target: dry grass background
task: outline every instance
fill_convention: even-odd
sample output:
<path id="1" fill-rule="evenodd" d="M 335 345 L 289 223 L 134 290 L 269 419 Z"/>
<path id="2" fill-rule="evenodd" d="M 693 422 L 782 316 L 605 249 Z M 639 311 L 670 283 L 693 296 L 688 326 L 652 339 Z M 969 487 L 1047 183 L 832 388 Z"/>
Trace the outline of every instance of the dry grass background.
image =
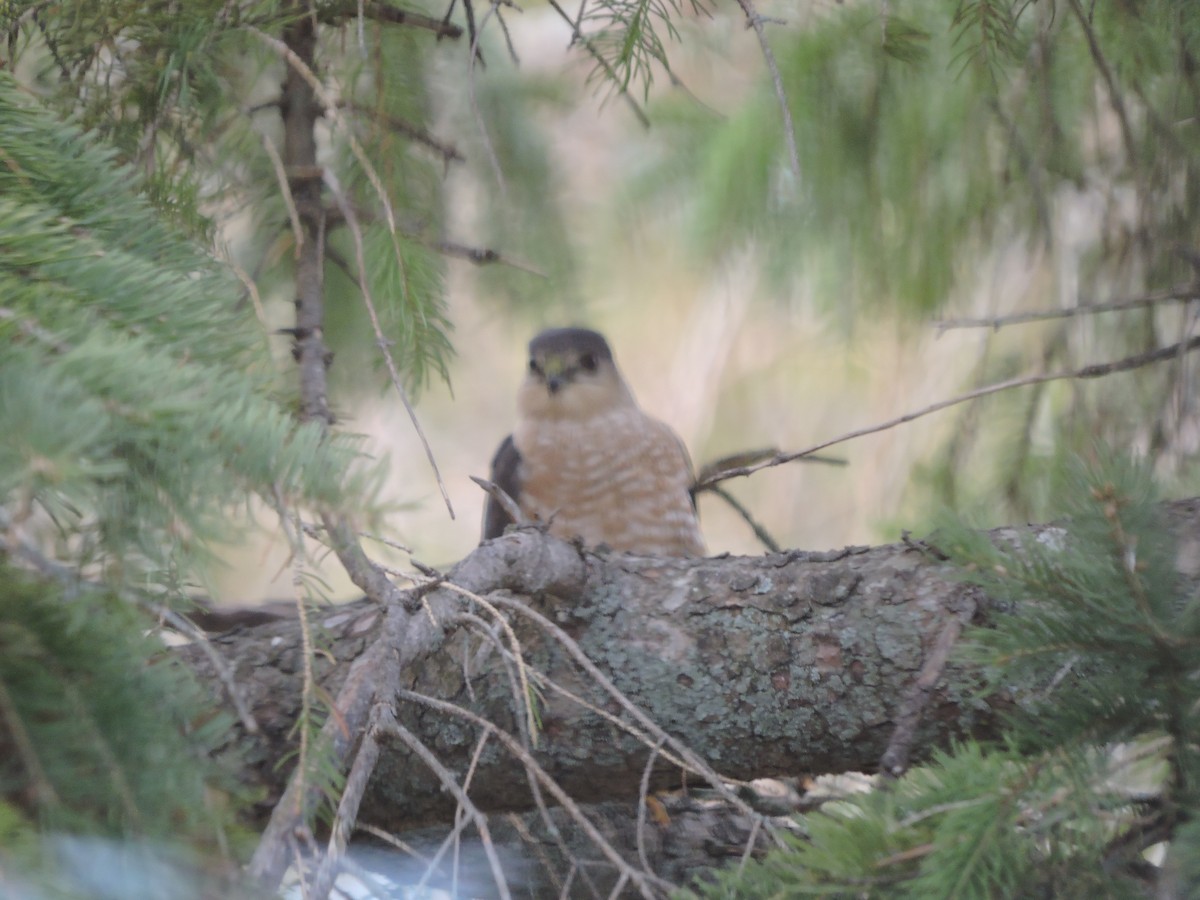
<path id="1" fill-rule="evenodd" d="M 963 390 L 988 336 L 970 332 L 935 333 L 934 327 L 880 316 L 860 317 L 849 330 L 818 310 L 836 307 L 801 284 L 790 297 L 771 296 L 761 280 L 753 247 L 734 252 L 712 278 L 689 262 L 679 210 L 643 210 L 615 221 L 624 167 L 660 150 L 619 101 L 593 98 L 546 122 L 571 227 L 582 250 L 587 314 L 579 317 L 552 310 L 523 319 L 479 290 L 473 266 L 451 261 L 446 287 L 457 355 L 451 364 L 452 389 L 436 383 L 420 397 L 418 409 L 457 514 L 451 520 L 407 416 L 391 394 L 360 399 L 343 424 L 368 436 L 371 453 L 389 457 L 390 536 L 410 547 L 421 562 L 446 566 L 468 553 L 478 541 L 483 495 L 468 476 L 486 476 L 492 452 L 513 423 L 516 388 L 524 373 L 526 341 L 544 325 L 584 324 L 605 332 L 642 406 L 678 429 L 698 465 L 730 452 L 759 447 L 802 448 L 927 405 Z M 896 539 L 901 527 L 916 526 L 919 495 L 909 489 L 911 470 L 949 437 L 958 419 L 952 410 L 829 451 L 849 461 L 844 469 L 801 463 L 768 470 L 728 485 L 784 547 L 823 549 Z M 673 64 L 691 90 L 717 111 L 733 109 L 751 90 L 762 90 L 763 65 L 757 46 L 740 21 L 728 16 L 687 28 L 683 43 L 673 47 Z M 1061 260 L 1033 259 L 1014 245 L 971 265 L 957 311 L 998 312 L 1024 305 L 1031 294 L 1061 294 Z M 285 548 L 254 536 L 230 550 L 214 584 L 221 599 L 242 602 L 293 594 Z M 523 71 L 556 73 L 582 83 L 589 67 L 567 49 L 567 31 L 548 9 L 538 7 L 509 18 Z M 757 554 L 763 550 L 744 521 L 710 494 L 701 500 L 701 518 L 710 553 Z M 477 192 L 496 188 L 458 168 L 449 172 L 450 234 L 472 242 Z M 318 566 L 333 598 L 355 595 L 333 559 Z M 283 317 L 291 310 L 286 297 L 267 299 Z M 462 54 L 455 54 L 442 65 L 462 67 Z M 1011 339 L 1012 347 L 1029 338 L 1029 331 Z"/>

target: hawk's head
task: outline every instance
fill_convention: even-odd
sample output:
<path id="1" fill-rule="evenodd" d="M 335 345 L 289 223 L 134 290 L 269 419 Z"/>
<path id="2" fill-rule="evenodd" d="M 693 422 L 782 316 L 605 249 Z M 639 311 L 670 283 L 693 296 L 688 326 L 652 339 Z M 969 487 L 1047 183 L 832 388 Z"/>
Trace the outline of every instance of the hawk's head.
<path id="1" fill-rule="evenodd" d="M 522 414 L 562 418 L 587 418 L 610 409 L 614 406 L 633 403 L 632 397 L 615 365 L 611 351 L 604 337 L 595 331 L 579 328 L 561 328 L 544 331 L 533 338 L 529 345 L 528 373 L 519 393 L 518 404 Z"/>

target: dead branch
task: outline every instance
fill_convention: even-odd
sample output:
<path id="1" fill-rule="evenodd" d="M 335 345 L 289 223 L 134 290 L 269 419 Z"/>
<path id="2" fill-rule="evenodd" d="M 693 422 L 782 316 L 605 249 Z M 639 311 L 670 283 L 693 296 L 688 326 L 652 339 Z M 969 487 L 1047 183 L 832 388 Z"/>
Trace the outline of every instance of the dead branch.
<path id="1" fill-rule="evenodd" d="M 653 889 L 655 885 L 668 889 L 675 887 L 650 873 L 634 870 L 600 833 L 579 808 L 575 801 L 549 776 L 535 759 L 523 749 L 513 736 L 500 729 L 493 723 L 462 707 L 403 689 L 398 696 L 450 715 L 467 720 L 495 735 L 511 755 L 519 759 L 538 779 L 542 785 L 571 817 L 588 835 L 597 849 L 626 877 L 634 882 L 647 900 L 654 900 L 656 895 Z"/>
<path id="2" fill-rule="evenodd" d="M 795 128 L 781 74 L 766 36 L 763 17 L 758 13 L 752 0 L 737 0 L 746 16 L 747 26 L 753 28 L 758 39 L 763 56 L 771 76 L 777 101 L 779 105 L 785 140 L 792 172 L 796 185 L 801 184 L 802 176 L 795 133 Z"/>
<path id="3" fill-rule="evenodd" d="M 989 328 L 996 330 L 1009 325 L 1144 308 L 1172 301 L 1186 302 L 1200 299 L 1200 285 L 1193 284 L 1139 297 L 1102 303 L 1079 305 L 1065 309 L 1022 312 L 1003 316 L 976 318 L 962 318 L 938 320 L 934 324 L 939 334 L 952 329 L 977 328 Z"/>
<path id="4" fill-rule="evenodd" d="M 455 146 L 432 136 L 427 130 L 402 118 L 373 109 L 369 109 L 359 104 L 348 101 L 341 101 L 340 105 L 360 115 L 366 115 L 381 123 L 390 130 L 402 135 L 432 150 L 440 156 L 446 166 L 451 162 L 462 162 L 466 159 Z"/>
<path id="5" fill-rule="evenodd" d="M 882 432 L 947 408 L 1008 390 L 1062 380 L 1083 380 L 1102 377 L 1177 358 L 1200 347 L 1200 337 L 1194 337 L 1175 344 L 1107 363 L 1094 364 L 1073 370 L 1019 377 L 979 388 L 875 425 L 856 430 L 797 452 L 780 453 L 766 460 L 753 464 L 729 469 L 696 484 L 694 490 L 698 492 L 707 489 L 712 485 L 731 478 L 747 476 L 760 470 L 796 461 L 822 450 L 861 437 Z"/>
<path id="6" fill-rule="evenodd" d="M 375 21 L 432 31 L 439 39 L 444 37 L 456 39 L 462 36 L 462 30 L 459 26 L 415 12 L 391 6 L 383 2 L 365 2 L 360 4 L 357 0 L 348 0 L 348 2 L 324 4 L 318 7 L 320 21 L 327 23 L 337 23 L 344 19 L 359 17 L 360 13 L 363 17 Z"/>

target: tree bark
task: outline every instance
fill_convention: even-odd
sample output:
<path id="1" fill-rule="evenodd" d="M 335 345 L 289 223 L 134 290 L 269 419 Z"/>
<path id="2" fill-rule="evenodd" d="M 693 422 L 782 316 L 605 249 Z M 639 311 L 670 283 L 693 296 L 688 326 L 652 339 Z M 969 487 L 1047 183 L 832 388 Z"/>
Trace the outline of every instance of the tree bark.
<path id="1" fill-rule="evenodd" d="M 538 612 L 567 632 L 625 696 L 729 778 L 875 769 L 924 660 L 948 620 L 985 620 L 989 602 L 915 544 L 695 560 L 672 560 L 586 553 L 535 531 L 522 531 L 483 545 L 450 573 L 450 580 L 504 608 L 528 666 L 628 725 L 629 717 L 577 666 L 561 644 L 521 610 Z M 443 586 L 424 596 L 430 618 L 447 634 L 442 650 L 405 675 L 405 685 L 415 692 L 462 705 L 513 734 L 519 734 L 512 674 L 497 646 L 510 648 L 506 635 L 482 636 L 470 619 L 492 620 L 479 604 Z M 650 748 L 596 712 L 544 686 L 539 688 L 536 759 L 578 800 L 634 798 Z M 297 621 L 281 620 L 216 635 L 212 640 L 231 665 L 263 732 L 246 741 L 255 776 L 275 797 L 286 771 L 276 767 L 292 748 L 288 739 L 300 705 L 301 640 Z M 383 754 L 363 804 L 362 819 L 386 828 L 409 827 L 448 817 L 454 805 L 409 753 L 385 740 Z M 337 692 L 352 662 L 369 646 L 384 617 L 381 608 L 362 600 L 316 614 L 319 680 L 331 694 Z M 916 745 L 941 745 L 952 736 L 985 732 L 994 722 L 994 708 L 971 700 L 969 679 L 952 662 L 932 694 Z M 479 734 L 476 726 L 412 702 L 399 703 L 398 717 L 455 771 L 464 773 Z M 532 803 L 523 768 L 493 741 L 483 751 L 470 794 L 486 810 L 525 810 Z M 660 756 L 651 785 L 679 784 L 680 769 Z M 195 648 L 183 649 L 188 662 L 219 691 L 209 663 Z"/>
<path id="2" fill-rule="evenodd" d="M 336 695 L 357 662 L 354 678 L 372 680 L 363 663 L 406 666 L 395 714 L 462 782 L 480 742 L 480 725 L 413 699 L 404 690 L 463 708 L 513 735 L 523 735 L 522 696 L 535 696 L 536 742 L 530 755 L 575 798 L 626 853 L 630 851 L 644 769 L 655 752 L 648 789 L 687 788 L 667 801 L 668 819 L 642 826 L 653 869 L 674 880 L 766 840 L 752 816 L 694 793 L 704 779 L 683 771 L 673 748 L 650 736 L 632 736 L 640 721 L 578 663 L 559 637 L 567 634 L 619 692 L 729 780 L 875 770 L 899 726 L 917 760 L 954 737 L 990 735 L 1013 697 L 978 698 L 970 673 L 945 652 L 961 625 L 985 625 L 996 605 L 921 541 L 819 553 L 794 551 L 750 557 L 675 560 L 592 553 L 526 528 L 484 544 L 446 574 L 448 584 L 409 591 L 394 610 L 364 600 L 325 608 L 314 615 L 317 677 L 330 697 Z M 212 637 L 260 724 L 259 735 L 231 732 L 230 743 L 249 764 L 245 776 L 265 788 L 264 817 L 283 789 L 300 701 L 302 652 L 299 623 L 293 619 L 260 620 Z M 397 832 L 454 820 L 454 803 L 425 765 L 387 731 L 379 733 L 382 751 L 359 810 L 358 822 Z M 527 813 L 535 804 L 526 769 L 493 735 L 483 744 L 467 792 L 480 810 Z M 563 863 L 563 839 L 576 851 L 588 841 L 555 810 L 553 829 L 539 813 L 504 819 L 541 858 Z M 1194 583 L 1200 579 L 1200 499 L 1170 503 L 1166 511 L 1178 541 L 1177 568 Z M 223 690 L 208 657 L 193 645 L 178 652 L 218 696 Z M 1057 526 L 992 531 L 992 540 L 1008 544 Z M 532 687 L 520 689 L 512 639 L 516 639 Z M 412 642 L 441 646 L 433 654 L 412 653 Z M 511 636 L 496 623 L 497 612 L 512 628 Z"/>

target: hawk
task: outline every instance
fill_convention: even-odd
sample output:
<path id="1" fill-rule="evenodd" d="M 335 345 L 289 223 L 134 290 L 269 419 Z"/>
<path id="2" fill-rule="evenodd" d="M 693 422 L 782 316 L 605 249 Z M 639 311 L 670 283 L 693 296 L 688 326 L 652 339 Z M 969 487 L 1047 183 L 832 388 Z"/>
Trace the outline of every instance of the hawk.
<path id="1" fill-rule="evenodd" d="M 528 371 L 517 395 L 518 418 L 514 432 L 502 442 L 492 462 L 491 480 L 513 498 L 525 518 L 547 524 L 549 532 L 566 539 L 581 539 L 585 545 L 641 554 L 689 557 L 705 554 L 691 489 L 693 479 L 691 462 L 683 443 L 668 425 L 642 412 L 617 367 L 605 338 L 597 332 L 579 328 L 545 330 L 530 341 Z M 483 539 L 498 536 L 512 519 L 496 500 L 489 496 L 484 518 Z"/>

